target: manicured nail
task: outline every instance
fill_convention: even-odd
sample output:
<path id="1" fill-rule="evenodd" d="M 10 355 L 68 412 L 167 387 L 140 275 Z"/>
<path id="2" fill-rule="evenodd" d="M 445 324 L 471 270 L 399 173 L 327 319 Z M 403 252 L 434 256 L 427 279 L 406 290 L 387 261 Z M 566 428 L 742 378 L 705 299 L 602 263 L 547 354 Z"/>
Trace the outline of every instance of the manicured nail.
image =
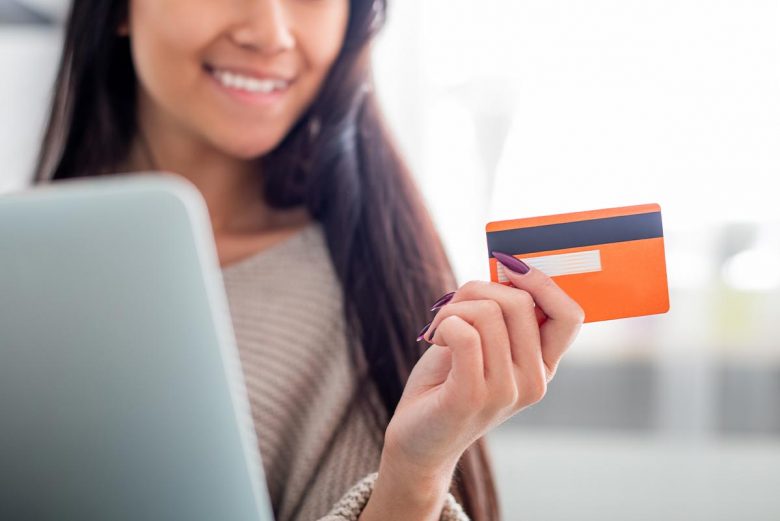
<path id="1" fill-rule="evenodd" d="M 432 329 L 429 335 L 428 335 L 431 340 L 430 342 L 432 343 L 435 333 L 437 329 L 438 328 L 433 328 L 435 329 Z"/>
<path id="2" fill-rule="evenodd" d="M 452 291 L 444 295 L 437 300 L 433 305 L 430 311 L 434 311 L 442 307 L 451 301 L 456 291 Z"/>
<path id="3" fill-rule="evenodd" d="M 417 338 L 417 342 L 421 341 L 429 328 L 431 326 L 432 322 L 430 322 L 424 326 L 420 332 Z"/>
<path id="4" fill-rule="evenodd" d="M 506 267 L 514 272 L 521 274 L 526 274 L 530 269 L 527 264 L 520 260 L 510 255 L 500 252 L 494 251 L 490 253 L 502 264 Z"/>

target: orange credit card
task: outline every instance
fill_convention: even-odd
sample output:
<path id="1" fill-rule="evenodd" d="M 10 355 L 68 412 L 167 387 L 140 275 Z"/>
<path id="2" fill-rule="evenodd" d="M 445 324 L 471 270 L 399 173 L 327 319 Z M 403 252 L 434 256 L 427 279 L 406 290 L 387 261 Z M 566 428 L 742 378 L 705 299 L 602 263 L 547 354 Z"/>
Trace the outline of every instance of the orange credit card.
<path id="1" fill-rule="evenodd" d="M 511 285 L 498 262 L 490 252 L 495 251 L 510 254 L 552 277 L 558 285 L 585 310 L 585 322 L 591 322 L 664 313 L 669 310 L 669 300 L 661 212 L 658 203 L 491 222 L 486 225 L 491 281 Z"/>

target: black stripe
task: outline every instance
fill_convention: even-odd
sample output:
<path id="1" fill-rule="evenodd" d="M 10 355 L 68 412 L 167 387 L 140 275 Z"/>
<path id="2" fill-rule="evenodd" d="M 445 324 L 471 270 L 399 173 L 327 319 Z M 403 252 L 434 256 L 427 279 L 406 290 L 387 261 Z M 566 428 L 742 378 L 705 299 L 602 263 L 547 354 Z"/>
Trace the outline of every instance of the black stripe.
<path id="1" fill-rule="evenodd" d="M 663 237 L 663 232 L 660 212 L 647 213 L 597 219 L 491 232 L 487 233 L 488 255 L 492 257 L 490 252 L 497 251 L 514 255 L 595 245 Z"/>

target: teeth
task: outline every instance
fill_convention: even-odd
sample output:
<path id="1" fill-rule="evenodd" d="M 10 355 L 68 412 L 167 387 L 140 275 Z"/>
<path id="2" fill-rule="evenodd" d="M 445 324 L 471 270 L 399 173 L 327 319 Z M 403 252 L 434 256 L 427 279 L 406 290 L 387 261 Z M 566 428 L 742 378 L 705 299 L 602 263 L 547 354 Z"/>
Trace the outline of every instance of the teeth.
<path id="1" fill-rule="evenodd" d="M 269 93 L 275 91 L 281 90 L 287 87 L 288 82 L 281 80 L 269 79 L 263 80 L 221 70 L 213 70 L 212 75 L 226 87 L 243 90 L 256 93 Z"/>

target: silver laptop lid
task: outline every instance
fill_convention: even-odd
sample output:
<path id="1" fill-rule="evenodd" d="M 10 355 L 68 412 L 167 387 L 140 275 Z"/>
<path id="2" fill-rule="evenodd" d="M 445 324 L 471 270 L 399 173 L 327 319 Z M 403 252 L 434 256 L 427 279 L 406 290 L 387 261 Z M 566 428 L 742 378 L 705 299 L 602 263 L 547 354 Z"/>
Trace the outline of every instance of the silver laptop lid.
<path id="1" fill-rule="evenodd" d="M 171 173 L 146 173 L 63 181 L 0 197 L 0 509 L 0 519 L 203 520 L 236 520 L 271 521 L 272 516 L 208 215 L 202 196 L 192 184 Z"/>

